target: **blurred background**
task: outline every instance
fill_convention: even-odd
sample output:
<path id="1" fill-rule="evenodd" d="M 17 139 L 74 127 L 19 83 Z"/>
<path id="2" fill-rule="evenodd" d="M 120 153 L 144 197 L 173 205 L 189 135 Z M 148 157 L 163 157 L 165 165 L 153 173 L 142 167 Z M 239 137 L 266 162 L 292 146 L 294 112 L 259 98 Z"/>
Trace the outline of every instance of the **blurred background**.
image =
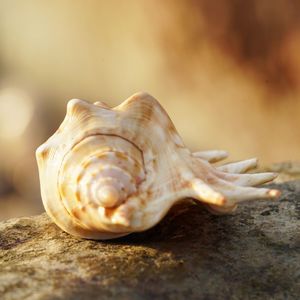
<path id="1" fill-rule="evenodd" d="M 231 161 L 257 156 L 263 165 L 284 161 L 300 159 L 300 2 L 293 0 L 221 0 L 217 1 L 203 0 L 174 1 L 121 0 L 102 1 L 98 0 L 55 0 L 51 1 L 29 0 L 25 1 L 9 0 L 0 0 L 0 220 L 12 217 L 34 214 L 43 211 L 40 195 L 37 169 L 34 150 L 55 131 L 64 117 L 67 100 L 78 97 L 92 102 L 100 100 L 113 106 L 118 104 L 137 91 L 147 91 L 160 101 L 170 115 L 187 146 L 194 150 L 225 149 L 229 151 Z"/>

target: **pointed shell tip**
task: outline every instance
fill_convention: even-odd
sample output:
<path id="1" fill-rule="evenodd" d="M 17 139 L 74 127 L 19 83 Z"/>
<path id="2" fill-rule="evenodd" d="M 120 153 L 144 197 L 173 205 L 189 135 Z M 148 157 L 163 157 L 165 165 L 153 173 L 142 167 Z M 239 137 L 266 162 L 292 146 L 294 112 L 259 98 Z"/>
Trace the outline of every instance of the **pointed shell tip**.
<path id="1" fill-rule="evenodd" d="M 272 197 L 276 198 L 274 197 L 278 197 L 282 194 L 281 193 L 280 191 L 275 189 L 272 189 L 268 191 L 268 196 Z"/>

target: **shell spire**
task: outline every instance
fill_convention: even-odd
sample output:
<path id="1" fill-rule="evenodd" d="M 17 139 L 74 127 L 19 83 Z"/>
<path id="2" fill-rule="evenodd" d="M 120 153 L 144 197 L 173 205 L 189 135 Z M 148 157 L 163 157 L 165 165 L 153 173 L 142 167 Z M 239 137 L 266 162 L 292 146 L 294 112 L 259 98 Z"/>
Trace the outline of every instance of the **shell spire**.
<path id="1" fill-rule="evenodd" d="M 59 129 L 42 145 L 36 151 L 43 203 L 47 212 L 57 225 L 67 232 L 78 237 L 94 239 L 109 239 L 148 229 L 158 223 L 176 202 L 189 198 L 204 204 L 213 213 L 229 213 L 236 209 L 238 203 L 248 200 L 279 197 L 280 192 L 274 189 L 256 188 L 254 186 L 270 181 L 277 176 L 273 173 L 243 174 L 257 165 L 257 159 L 251 159 L 216 167 L 212 164 L 227 157 L 227 152 L 215 150 L 192 153 L 187 149 L 169 117 L 157 100 L 145 93 L 137 93 L 118 106 L 113 108 L 102 102 L 91 103 L 76 99 L 70 100 L 67 106 L 67 114 Z"/>

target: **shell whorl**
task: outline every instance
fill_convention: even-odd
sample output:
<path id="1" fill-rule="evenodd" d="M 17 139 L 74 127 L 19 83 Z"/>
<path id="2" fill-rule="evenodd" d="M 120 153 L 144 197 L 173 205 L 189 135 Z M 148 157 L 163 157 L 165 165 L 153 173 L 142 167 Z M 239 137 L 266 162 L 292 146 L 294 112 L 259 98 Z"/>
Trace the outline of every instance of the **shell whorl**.
<path id="1" fill-rule="evenodd" d="M 120 137 L 109 135 L 96 135 L 87 137 L 73 147 L 65 157 L 62 163 L 59 176 L 58 183 L 61 199 L 64 205 L 70 214 L 76 216 L 81 222 L 87 218 L 80 218 L 80 215 L 90 214 L 89 222 L 84 225 L 98 227 L 98 221 L 94 222 L 90 220 L 97 220 L 97 215 L 99 212 L 99 208 L 114 208 L 122 204 L 132 195 L 136 193 L 140 184 L 145 178 L 145 174 L 142 155 L 139 149 L 130 142 Z M 101 223 L 100 227 L 103 227 Z"/>

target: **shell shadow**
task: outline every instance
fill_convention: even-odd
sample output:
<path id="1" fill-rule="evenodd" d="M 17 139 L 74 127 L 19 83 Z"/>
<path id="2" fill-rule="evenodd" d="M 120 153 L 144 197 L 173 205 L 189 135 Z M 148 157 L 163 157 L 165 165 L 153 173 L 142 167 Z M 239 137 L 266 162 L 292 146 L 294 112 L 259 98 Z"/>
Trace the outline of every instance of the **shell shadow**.
<path id="1" fill-rule="evenodd" d="M 203 206 L 192 201 L 188 201 L 179 204 L 173 207 L 166 216 L 159 224 L 147 231 L 139 233 L 134 233 L 124 237 L 119 238 L 111 241 L 108 243 L 126 245 L 137 245 L 159 249 L 167 249 L 172 252 L 177 252 L 192 247 L 198 247 L 200 246 L 206 248 L 217 247 L 222 241 L 230 239 L 230 236 L 234 228 L 231 223 L 232 215 L 220 216 L 211 215 Z"/>

